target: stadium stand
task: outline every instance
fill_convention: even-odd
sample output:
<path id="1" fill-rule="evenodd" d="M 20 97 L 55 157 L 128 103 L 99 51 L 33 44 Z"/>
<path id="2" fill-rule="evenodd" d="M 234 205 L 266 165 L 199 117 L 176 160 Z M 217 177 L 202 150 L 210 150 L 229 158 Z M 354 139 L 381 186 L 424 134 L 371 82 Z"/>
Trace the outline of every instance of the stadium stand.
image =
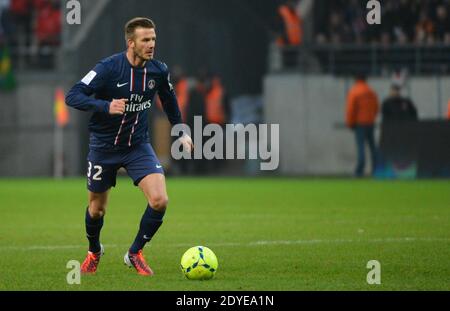
<path id="1" fill-rule="evenodd" d="M 410 73 L 432 75 L 439 73 L 448 73 L 450 69 L 450 2 L 446 0 L 404 0 L 398 1 L 392 0 L 384 1 L 382 8 L 381 25 L 369 25 L 366 21 L 367 10 L 365 1 L 333 1 L 319 0 L 314 2 L 312 33 L 307 37 L 298 54 L 282 52 L 286 55 L 293 55 L 300 58 L 299 61 L 285 60 L 279 64 L 298 64 L 296 69 L 342 75 L 348 75 L 358 71 L 365 71 L 374 75 L 387 75 L 400 68 L 406 68 Z M 278 69 L 284 65 L 272 66 Z M 288 46 L 285 50 L 294 49 Z"/>

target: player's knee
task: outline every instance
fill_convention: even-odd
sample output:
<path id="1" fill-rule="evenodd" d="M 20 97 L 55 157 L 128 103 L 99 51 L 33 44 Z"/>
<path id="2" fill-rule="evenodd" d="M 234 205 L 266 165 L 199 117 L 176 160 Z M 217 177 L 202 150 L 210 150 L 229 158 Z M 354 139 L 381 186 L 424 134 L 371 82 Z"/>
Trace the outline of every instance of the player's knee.
<path id="1" fill-rule="evenodd" d="M 156 210 L 159 211 L 165 211 L 167 207 L 168 203 L 168 199 L 167 195 L 157 195 L 153 197 L 152 197 L 149 203 L 150 203 L 151 207 Z"/>
<path id="2" fill-rule="evenodd" d="M 104 217 L 105 213 L 105 210 L 104 209 L 101 209 L 97 210 L 94 214 L 93 218 L 96 219 L 98 219 Z"/>
<path id="3" fill-rule="evenodd" d="M 90 210 L 89 213 L 92 219 L 99 219 L 103 217 L 104 217 L 105 213 L 105 211 L 103 210 Z"/>
<path id="4" fill-rule="evenodd" d="M 105 214 L 106 210 L 106 206 L 102 205 L 95 202 L 90 202 L 89 209 L 90 216 L 94 219 L 98 219 L 103 217 Z"/>

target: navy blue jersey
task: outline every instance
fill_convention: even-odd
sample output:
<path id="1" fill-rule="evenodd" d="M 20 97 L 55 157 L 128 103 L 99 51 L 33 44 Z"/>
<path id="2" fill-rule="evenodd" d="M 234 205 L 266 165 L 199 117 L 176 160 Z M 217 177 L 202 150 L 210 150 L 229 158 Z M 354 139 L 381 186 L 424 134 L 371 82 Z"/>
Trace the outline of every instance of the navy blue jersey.
<path id="1" fill-rule="evenodd" d="M 170 76 L 167 66 L 162 62 L 155 60 L 148 61 L 144 67 L 140 68 L 131 66 L 126 56 L 126 51 L 107 58 L 101 61 L 79 82 L 69 91 L 66 97 L 66 104 L 81 111 L 93 111 L 89 124 L 90 138 L 90 148 L 94 150 L 108 151 L 123 150 L 144 143 L 148 143 L 148 113 L 157 92 L 162 102 L 163 108 L 167 115 L 171 124 L 175 125 L 181 123 L 181 116 L 173 86 L 170 82 Z M 109 105 L 113 99 L 128 99 L 124 115 L 109 115 Z M 90 96 L 94 94 L 94 99 Z"/>

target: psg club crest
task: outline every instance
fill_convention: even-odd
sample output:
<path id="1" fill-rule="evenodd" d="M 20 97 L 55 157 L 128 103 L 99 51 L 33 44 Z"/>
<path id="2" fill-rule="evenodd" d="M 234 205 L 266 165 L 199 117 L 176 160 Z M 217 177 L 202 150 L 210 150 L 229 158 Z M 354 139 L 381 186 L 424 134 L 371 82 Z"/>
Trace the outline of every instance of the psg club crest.
<path id="1" fill-rule="evenodd" d="M 149 81 L 148 84 L 148 88 L 150 89 L 154 89 L 154 88 L 156 84 L 155 79 L 154 81 L 153 79 Z"/>

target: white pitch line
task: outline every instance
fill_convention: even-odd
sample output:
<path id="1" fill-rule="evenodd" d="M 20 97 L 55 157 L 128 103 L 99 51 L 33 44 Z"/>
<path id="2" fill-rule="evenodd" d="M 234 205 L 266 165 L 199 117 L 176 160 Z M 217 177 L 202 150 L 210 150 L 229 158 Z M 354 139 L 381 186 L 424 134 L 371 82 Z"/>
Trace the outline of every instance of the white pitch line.
<path id="1" fill-rule="evenodd" d="M 7 250 L 16 251 L 26 251 L 47 250 L 56 250 L 71 249 L 86 248 L 87 244 L 85 245 L 52 245 L 54 246 L 48 245 L 46 246 L 42 245 L 38 245 L 22 247 L 16 246 L 2 246 L 0 247 L 0 251 L 9 251 Z M 118 247 L 118 245 L 112 244 L 106 244 L 105 247 L 112 248 Z"/>
<path id="2" fill-rule="evenodd" d="M 443 238 L 418 238 L 406 237 L 404 238 L 396 238 L 374 239 L 366 239 L 368 240 L 360 239 L 345 239 L 323 240 L 319 239 L 307 240 L 297 240 L 289 241 L 291 240 L 267 241 L 260 241 L 248 243 L 249 246 L 272 245 L 287 245 L 310 244 L 327 244 L 350 243 L 394 243 L 417 242 L 450 242 L 450 237 L 449 239 Z"/>
<path id="3" fill-rule="evenodd" d="M 365 239 L 333 239 L 327 240 L 323 239 L 301 240 L 278 240 L 256 241 L 244 243 L 233 242 L 215 243 L 209 243 L 206 245 L 217 247 L 231 247 L 254 246 L 279 245 L 300 245 L 323 244 L 359 243 L 398 243 L 421 242 L 450 242 L 450 238 L 423 238 L 405 237 L 403 238 L 380 238 L 363 240 Z M 21 247 L 17 246 L 0 246 L 0 251 L 28 251 L 49 250 L 82 249 L 88 247 L 85 245 L 54 245 L 52 246 L 38 245 Z M 120 247 L 125 248 L 130 245 L 104 244 L 105 248 L 118 248 Z M 178 244 L 168 244 L 169 247 L 189 247 L 194 244 L 182 243 Z"/>

